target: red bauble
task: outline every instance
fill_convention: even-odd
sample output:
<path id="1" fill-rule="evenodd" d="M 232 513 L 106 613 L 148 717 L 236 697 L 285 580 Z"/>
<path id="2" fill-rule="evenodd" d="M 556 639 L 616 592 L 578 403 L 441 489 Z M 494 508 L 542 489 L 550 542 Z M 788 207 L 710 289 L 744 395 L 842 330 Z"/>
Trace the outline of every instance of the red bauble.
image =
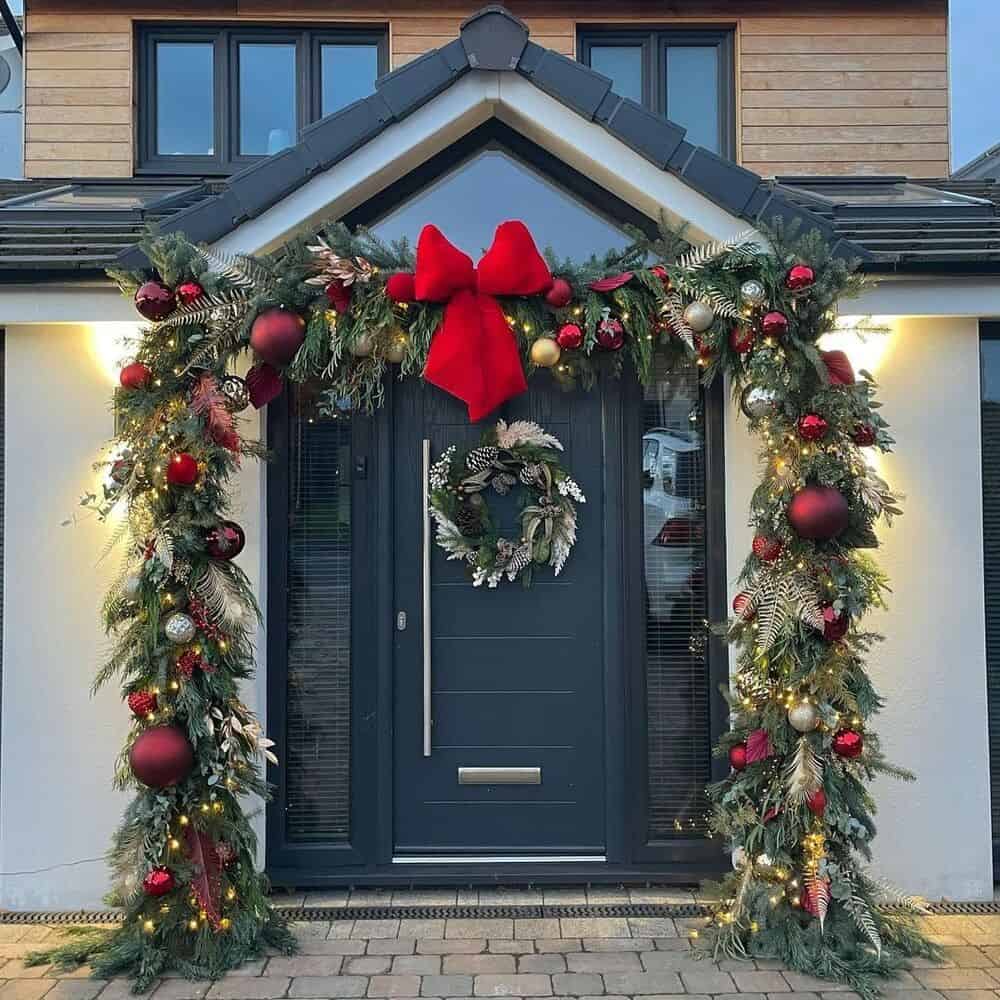
<path id="1" fill-rule="evenodd" d="M 752 549 L 755 556 L 759 559 L 766 562 L 771 562 L 777 559 L 783 549 L 783 544 L 781 540 L 770 536 L 760 535 L 756 535 L 753 540 Z"/>
<path id="2" fill-rule="evenodd" d="M 213 559 L 231 560 L 241 553 L 245 545 L 245 533 L 241 526 L 233 521 L 227 520 L 222 522 L 215 529 L 210 529 L 206 534 L 206 551 Z"/>
<path id="3" fill-rule="evenodd" d="M 415 301 L 416 295 L 414 274 L 407 272 L 398 272 L 389 276 L 386 281 L 385 289 L 387 297 L 395 303 L 409 303 Z"/>
<path id="4" fill-rule="evenodd" d="M 132 771 L 137 780 L 150 788 L 165 788 L 174 786 L 186 778 L 194 765 L 194 754 L 186 734 L 175 724 L 150 728 L 141 733 L 134 742 L 128 756 Z"/>
<path id="5" fill-rule="evenodd" d="M 143 318 L 152 321 L 158 321 L 167 317 L 176 307 L 176 299 L 174 293 L 168 286 L 157 280 L 150 280 L 141 285 L 135 294 L 134 301 L 136 309 Z"/>
<path id="6" fill-rule="evenodd" d="M 730 764 L 734 771 L 743 771 L 747 764 L 747 747 L 745 743 L 741 743 L 730 748 L 728 755 Z"/>
<path id="7" fill-rule="evenodd" d="M 806 805 L 813 814 L 817 816 L 823 816 L 827 803 L 827 798 L 824 790 L 821 786 L 806 797 Z"/>
<path id="8" fill-rule="evenodd" d="M 802 416 L 797 423 L 799 436 L 804 440 L 809 441 L 814 441 L 819 440 L 825 437 L 829 428 L 828 422 L 820 415 L 813 413 L 809 413 Z"/>
<path id="9" fill-rule="evenodd" d="M 749 609 L 749 595 L 745 592 L 740 592 L 734 598 L 732 604 L 732 608 L 735 615 L 745 621 L 750 621 L 755 617 L 755 613 Z"/>
<path id="10" fill-rule="evenodd" d="M 814 484 L 805 487 L 794 496 L 788 506 L 787 515 L 789 523 L 800 537 L 815 540 L 825 540 L 834 538 L 843 532 L 848 524 L 849 512 L 847 500 L 838 490 L 832 487 Z"/>
<path id="11" fill-rule="evenodd" d="M 149 383 L 152 377 L 152 372 L 146 365 L 138 362 L 133 362 L 122 368 L 119 375 L 120 386 L 125 389 L 130 391 L 145 388 Z"/>
<path id="12" fill-rule="evenodd" d="M 196 481 L 199 473 L 197 460 L 190 453 L 184 452 L 174 453 L 168 462 L 166 476 L 168 483 L 179 486 L 192 486 Z"/>
<path id="13" fill-rule="evenodd" d="M 809 287 L 815 282 L 815 274 L 813 269 L 807 265 L 795 265 L 789 271 L 786 277 L 785 284 L 788 289 L 794 291 L 798 291 Z"/>
<path id="14" fill-rule="evenodd" d="M 766 337 L 781 338 L 787 333 L 789 324 L 786 316 L 782 313 L 776 311 L 772 311 L 765 314 L 762 320 L 762 331 Z"/>
<path id="15" fill-rule="evenodd" d="M 858 424 L 854 429 L 852 436 L 854 443 L 861 447 L 868 447 L 876 444 L 876 430 L 871 424 Z"/>
<path id="16" fill-rule="evenodd" d="M 823 623 L 823 634 L 826 641 L 835 642 L 841 640 L 847 633 L 850 622 L 850 616 L 845 612 L 837 612 L 832 605 L 827 605 L 822 608 Z"/>
<path id="17" fill-rule="evenodd" d="M 258 315 L 252 324 L 249 344 L 260 358 L 271 365 L 282 366 L 289 364 L 305 340 L 305 322 L 299 314 L 280 308 L 271 308 Z"/>
<path id="18" fill-rule="evenodd" d="M 830 384 L 834 386 L 851 385 L 855 383 L 855 374 L 850 361 L 845 352 L 838 350 L 821 351 L 820 354 L 826 368 Z"/>
<path id="19" fill-rule="evenodd" d="M 572 299 L 572 288 L 568 281 L 559 277 L 553 279 L 553 284 L 545 296 L 546 303 L 555 308 L 562 308 L 568 305 Z"/>
<path id="20" fill-rule="evenodd" d="M 848 729 L 844 729 L 837 732 L 833 739 L 833 749 L 836 754 L 842 757 L 851 759 L 860 756 L 863 751 L 863 734 L 857 731 Z"/>
<path id="21" fill-rule="evenodd" d="M 556 340 L 561 349 L 578 349 L 582 346 L 584 337 L 583 333 L 580 327 L 575 324 L 569 323 L 562 326 L 557 333 Z"/>
<path id="22" fill-rule="evenodd" d="M 666 268 L 661 265 L 655 265 L 649 270 L 658 277 L 666 289 L 669 289 L 670 285 L 670 279 Z"/>
<path id="23" fill-rule="evenodd" d="M 176 288 L 176 296 L 181 305 L 186 306 L 191 304 L 201 298 L 204 294 L 204 289 L 198 282 L 192 281 L 188 281 L 183 283 Z"/>
<path id="24" fill-rule="evenodd" d="M 743 354 L 747 352 L 752 348 L 754 341 L 754 330 L 749 327 L 734 326 L 731 330 L 729 336 L 729 344 L 732 350 L 739 354 Z"/>
<path id="25" fill-rule="evenodd" d="M 130 710 L 137 717 L 145 717 L 156 711 L 158 704 L 157 697 L 154 693 L 147 691 L 137 691 L 129 694 L 127 698 L 127 703 Z"/>
<path id="26" fill-rule="evenodd" d="M 597 344 L 603 349 L 609 351 L 616 351 L 621 349 L 624 343 L 624 329 L 620 321 L 614 318 L 599 321 L 596 333 Z"/>
<path id="27" fill-rule="evenodd" d="M 150 870 L 143 879 L 142 887 L 147 896 L 158 897 L 166 895 L 176 887 L 176 881 L 173 874 L 167 867 L 157 867 Z"/>
<path id="28" fill-rule="evenodd" d="M 339 314 L 345 314 L 348 310 L 350 306 L 352 294 L 352 289 L 350 285 L 345 285 L 343 281 L 338 279 L 334 279 L 325 286 L 325 293 L 331 306 Z"/>

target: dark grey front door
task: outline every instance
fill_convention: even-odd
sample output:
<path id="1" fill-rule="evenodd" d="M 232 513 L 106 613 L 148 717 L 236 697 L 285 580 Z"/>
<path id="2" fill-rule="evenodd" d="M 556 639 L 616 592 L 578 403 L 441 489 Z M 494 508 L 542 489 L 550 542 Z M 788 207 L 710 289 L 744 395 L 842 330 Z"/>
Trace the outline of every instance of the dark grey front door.
<path id="1" fill-rule="evenodd" d="M 579 506 L 579 539 L 560 577 L 541 569 L 530 589 L 505 582 L 496 590 L 473 587 L 463 568 L 432 543 L 430 600 L 432 639 L 431 754 L 423 756 L 423 729 L 421 441 L 429 437 L 435 459 L 452 442 L 462 447 L 477 443 L 484 425 L 470 426 L 463 403 L 415 380 L 398 388 L 394 405 L 396 607 L 408 618 L 405 629 L 396 633 L 394 665 L 394 855 L 589 856 L 604 855 L 606 782 L 605 680 L 618 604 L 606 568 L 618 547 L 605 533 L 615 514 L 607 508 L 606 481 L 619 466 L 620 445 L 604 429 L 608 400 L 601 391 L 564 393 L 540 376 L 526 395 L 506 405 L 496 417 L 535 420 L 557 436 L 565 447 L 565 464 L 583 488 L 588 502 Z M 462 768 L 521 768 L 530 782 L 462 783 Z M 517 521 L 516 499 L 490 497 L 491 509 L 507 529 Z"/>

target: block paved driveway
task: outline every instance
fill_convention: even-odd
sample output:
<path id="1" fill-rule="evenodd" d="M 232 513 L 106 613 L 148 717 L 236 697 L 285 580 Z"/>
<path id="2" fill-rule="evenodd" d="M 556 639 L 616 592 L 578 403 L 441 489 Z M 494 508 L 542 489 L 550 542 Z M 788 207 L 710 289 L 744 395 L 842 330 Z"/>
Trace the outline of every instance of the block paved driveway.
<path id="1" fill-rule="evenodd" d="M 689 930 L 704 925 L 700 920 L 656 918 L 438 919 L 351 920 L 351 906 L 489 904 L 671 903 L 692 902 L 692 895 L 674 890 L 591 889 L 587 890 L 464 890 L 315 894 L 284 897 L 277 902 L 345 907 L 346 919 L 293 925 L 302 950 L 294 957 L 272 956 L 257 961 L 215 983 L 195 983 L 167 976 L 150 992 L 158 1000 L 277 1000 L 281 998 L 398 1000 L 402 998 L 561 997 L 598 998 L 716 997 L 726 1000 L 842 1000 L 853 1000 L 854 994 L 833 984 L 784 970 L 777 962 L 713 962 L 695 959 L 690 950 Z M 939 967 L 920 960 L 885 990 L 895 1000 L 1000 1000 L 1000 916 L 941 916 L 926 918 L 926 930 L 946 949 L 947 961 Z M 47 967 L 24 968 L 22 957 L 58 932 L 44 925 L 0 925 L 0 1000 L 125 1000 L 130 994 L 127 980 L 96 981 L 84 970 L 60 976 Z"/>

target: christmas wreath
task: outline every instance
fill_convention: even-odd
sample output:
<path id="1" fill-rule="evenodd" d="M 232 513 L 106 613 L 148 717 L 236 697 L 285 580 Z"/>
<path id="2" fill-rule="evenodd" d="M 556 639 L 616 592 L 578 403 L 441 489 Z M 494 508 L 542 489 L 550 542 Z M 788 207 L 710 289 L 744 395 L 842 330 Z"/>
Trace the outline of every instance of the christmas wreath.
<path id="1" fill-rule="evenodd" d="M 581 488 L 559 463 L 557 452 L 564 450 L 559 440 L 532 421 L 498 422 L 477 447 L 460 452 L 455 445 L 449 446 L 429 470 L 430 510 L 436 524 L 436 541 L 450 559 L 464 560 L 470 568 L 473 585 L 496 588 L 504 577 L 511 582 L 519 578 L 528 587 L 535 565 L 550 565 L 557 576 L 561 571 L 576 540 L 577 518 L 574 502 L 586 502 Z M 484 495 L 491 489 L 503 497 L 519 484 L 523 489 L 519 537 L 516 541 L 499 535 Z"/>

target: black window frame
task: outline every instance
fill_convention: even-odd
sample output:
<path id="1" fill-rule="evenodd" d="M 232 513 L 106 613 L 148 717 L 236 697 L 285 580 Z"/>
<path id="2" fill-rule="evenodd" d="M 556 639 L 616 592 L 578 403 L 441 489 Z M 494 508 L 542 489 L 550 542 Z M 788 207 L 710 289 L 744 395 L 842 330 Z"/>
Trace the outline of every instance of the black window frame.
<path id="1" fill-rule="evenodd" d="M 577 33 L 578 60 L 590 67 L 592 47 L 641 47 L 642 103 L 647 109 L 667 118 L 667 49 L 675 47 L 701 47 L 714 46 L 718 49 L 719 99 L 719 156 L 736 160 L 736 95 L 734 26 L 646 28 L 623 28 L 608 26 L 588 26 Z"/>
<path id="2" fill-rule="evenodd" d="M 321 63 L 322 46 L 333 44 L 353 44 L 372 45 L 377 48 L 377 78 L 389 71 L 388 26 L 381 24 L 364 26 L 321 24 L 304 27 L 300 25 L 148 25 L 138 29 L 136 78 L 138 82 L 137 104 L 138 124 L 135 157 L 136 175 L 225 176 L 261 159 L 261 155 L 241 154 L 239 150 L 239 45 L 243 43 L 294 44 L 296 51 L 296 141 L 301 130 L 320 118 L 322 94 Z M 171 42 L 201 42 L 213 45 L 214 65 L 214 155 L 171 156 L 157 153 L 156 44 Z"/>

